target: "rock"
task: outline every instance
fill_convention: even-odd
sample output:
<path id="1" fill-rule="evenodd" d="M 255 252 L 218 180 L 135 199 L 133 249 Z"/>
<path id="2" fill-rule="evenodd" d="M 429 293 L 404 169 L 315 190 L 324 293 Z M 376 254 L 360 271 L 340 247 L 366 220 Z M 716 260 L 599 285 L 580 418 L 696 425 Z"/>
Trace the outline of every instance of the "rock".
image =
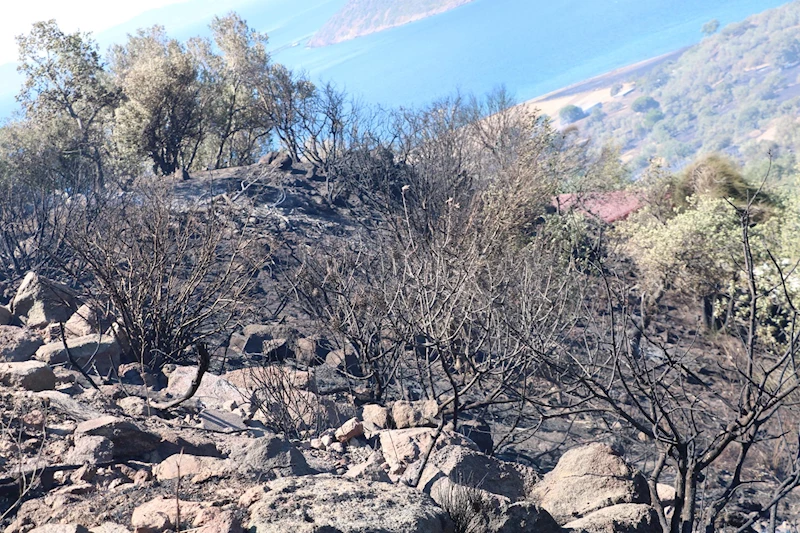
<path id="1" fill-rule="evenodd" d="M 283 326 L 254 324 L 243 327 L 242 333 L 231 335 L 230 348 L 244 354 L 262 354 L 271 360 L 280 361 L 293 356 L 289 346 L 289 340 L 293 333 Z"/>
<path id="2" fill-rule="evenodd" d="M 294 356 L 297 361 L 307 366 L 315 366 L 325 362 L 326 356 L 330 350 L 330 345 L 325 340 L 314 337 L 299 338 L 295 342 Z"/>
<path id="3" fill-rule="evenodd" d="M 657 495 L 662 505 L 667 506 L 674 506 L 676 494 L 676 492 L 673 486 L 661 483 L 658 483 L 656 486 Z"/>
<path id="4" fill-rule="evenodd" d="M 256 367 L 240 369 L 225 373 L 221 377 L 237 387 L 252 391 L 268 386 L 283 387 L 292 387 L 296 389 L 316 392 L 316 385 L 313 373 L 275 364 L 269 364 Z"/>
<path id="5" fill-rule="evenodd" d="M 265 154 L 259 158 L 258 163 L 258 164 L 262 165 L 266 165 L 271 163 L 275 158 L 277 156 L 277 152 L 271 151 Z"/>
<path id="6" fill-rule="evenodd" d="M 288 153 L 282 152 L 276 155 L 276 157 L 269 163 L 274 167 L 285 171 L 291 169 L 293 165 L 293 161 L 291 156 Z"/>
<path id="7" fill-rule="evenodd" d="M 13 315 L 24 320 L 25 324 L 31 328 L 39 328 L 51 323 L 66 322 L 78 308 L 79 302 L 74 292 L 65 285 L 47 279 L 39 276 L 33 272 L 29 272 L 23 280 L 11 304 Z"/>
<path id="8" fill-rule="evenodd" d="M 106 376 L 116 372 L 120 364 L 121 348 L 113 336 L 92 334 L 86 336 L 68 339 L 67 344 L 71 354 L 77 364 L 88 370 L 88 366 L 93 365 L 101 376 Z M 41 346 L 34 355 L 37 360 L 53 365 L 70 362 L 62 341 L 58 340 Z"/>
<path id="9" fill-rule="evenodd" d="M 581 518 L 568 523 L 563 527 L 575 533 L 661 533 L 661 529 L 656 512 L 651 506 L 643 504 L 628 503 L 606 507 L 588 514 Z"/>
<path id="10" fill-rule="evenodd" d="M 286 440 L 274 434 L 268 434 L 263 437 L 253 440 L 248 446 L 233 451 L 230 455 L 230 459 L 238 465 L 238 471 L 243 474 L 266 479 L 272 479 L 276 477 L 301 476 L 310 474 L 311 470 L 301 452 Z"/>
<path id="11" fill-rule="evenodd" d="M 385 429 L 389 428 L 391 422 L 389 409 L 376 404 L 367 404 L 362 407 L 361 417 L 363 421 L 371 423 L 374 426 L 378 428 Z"/>
<path id="12" fill-rule="evenodd" d="M 357 465 L 351 466 L 344 475 L 345 478 L 354 479 L 361 479 L 370 481 L 374 481 L 390 483 L 392 481 L 382 467 L 384 460 L 382 454 L 377 451 L 372 453 L 370 457 L 365 461 Z"/>
<path id="13" fill-rule="evenodd" d="M 106 331 L 110 325 L 107 320 L 98 313 L 93 307 L 88 304 L 82 304 L 64 324 L 64 333 L 67 338 L 76 338 L 91 335 L 102 331 Z"/>
<path id="14" fill-rule="evenodd" d="M 241 418 L 237 415 L 229 411 L 213 409 L 205 409 L 199 413 L 199 416 L 202 428 L 213 431 L 222 432 L 231 432 L 244 431 L 248 429 Z"/>
<path id="15" fill-rule="evenodd" d="M 200 522 L 203 524 L 197 529 L 193 531 L 196 533 L 242 533 L 242 528 L 240 523 L 235 514 L 229 510 L 221 510 L 215 507 L 213 507 L 205 510 L 203 514 L 195 519 L 195 522 Z"/>
<path id="16" fill-rule="evenodd" d="M 423 482 L 435 478 L 439 471 L 453 483 L 481 489 L 493 494 L 503 496 L 513 502 L 526 499 L 535 484 L 538 480 L 538 476 L 534 470 L 521 464 L 501 461 L 469 448 L 453 445 L 448 445 L 432 453 L 422 477 Z M 418 472 L 418 468 L 409 470 L 406 475 L 413 476 Z"/>
<path id="17" fill-rule="evenodd" d="M 217 457 L 223 456 L 213 440 L 183 431 L 180 434 L 173 430 L 167 429 L 159 429 L 158 431 L 161 441 L 156 451 L 161 457 L 168 457 L 172 455 L 182 453 L 190 455 Z"/>
<path id="18" fill-rule="evenodd" d="M 113 450 L 113 444 L 108 438 L 97 436 L 80 436 L 75 438 L 74 446 L 67 454 L 65 460 L 68 464 L 88 464 L 92 465 L 108 463 L 112 461 L 114 457 Z"/>
<path id="19" fill-rule="evenodd" d="M 473 441 L 481 452 L 488 455 L 492 453 L 494 445 L 490 426 L 483 420 L 459 420 L 455 430 Z"/>
<path id="20" fill-rule="evenodd" d="M 36 394 L 36 396 L 46 402 L 49 406 L 51 410 L 58 412 L 72 419 L 80 421 L 90 420 L 104 416 L 104 413 L 75 400 L 68 395 L 58 391 L 46 390 Z"/>
<path id="21" fill-rule="evenodd" d="M 392 418 L 397 429 L 412 428 L 429 426 L 432 427 L 436 425 L 436 418 L 438 414 L 438 403 L 434 400 L 412 401 L 396 401 L 392 407 Z"/>
<path id="22" fill-rule="evenodd" d="M 206 408 L 223 410 L 226 402 L 233 400 L 239 403 L 252 403 L 252 394 L 245 389 L 234 386 L 222 377 L 206 372 L 203 376 L 199 387 L 193 398 L 201 403 Z M 167 392 L 174 397 L 181 397 L 189 390 L 197 372 L 197 367 L 178 366 L 169 374 Z"/>
<path id="23" fill-rule="evenodd" d="M 309 446 L 312 449 L 319 450 L 323 450 L 323 452 L 326 448 L 326 446 L 322 441 L 322 440 L 318 438 L 310 439 Z"/>
<path id="24" fill-rule="evenodd" d="M 139 457 L 156 449 L 161 439 L 157 436 L 141 430 L 134 424 L 112 416 L 107 416 L 85 422 L 78 425 L 75 431 L 76 438 L 83 436 L 98 436 L 108 438 L 113 444 L 113 459 L 123 459 Z"/>
<path id="25" fill-rule="evenodd" d="M 9 307 L 7 306 L 0 306 L 0 325 L 6 325 L 10 324 L 13 316 Z"/>
<path id="26" fill-rule="evenodd" d="M 179 505 L 181 525 L 192 523 L 203 510 L 207 506 L 201 503 L 181 500 L 177 502 L 175 498 L 158 497 L 135 508 L 131 518 L 131 523 L 136 533 L 159 533 L 169 530 L 175 530 L 179 526 L 176 524 Z"/>
<path id="27" fill-rule="evenodd" d="M 148 416 L 150 410 L 145 399 L 135 396 L 128 396 L 117 401 L 117 405 L 129 416 L 136 417 Z"/>
<path id="28" fill-rule="evenodd" d="M 357 418 L 351 418 L 336 430 L 335 436 L 338 441 L 342 443 L 346 443 L 351 439 L 363 435 L 364 431 L 362 423 Z"/>
<path id="29" fill-rule="evenodd" d="M 543 480 L 533 487 L 529 499 L 539 504 L 551 514 L 559 524 L 564 524 L 603 508 L 619 504 L 627 503 L 650 504 L 650 499 L 648 486 L 643 476 L 632 468 L 606 444 L 595 443 L 567 451 L 560 459 L 555 468 L 544 476 Z"/>
<path id="30" fill-rule="evenodd" d="M 479 531 L 483 533 L 516 533 L 526 531 L 534 531 L 538 533 L 561 533 L 561 528 L 545 510 L 533 503 L 525 501 L 513 502 L 507 498 L 490 493 L 477 488 L 452 483 L 448 478 L 442 478 L 435 484 L 431 493 L 432 499 L 444 509 L 456 522 L 457 531 Z"/>
<path id="31" fill-rule="evenodd" d="M 90 530 L 80 525 L 49 524 L 45 524 L 30 531 L 29 533 L 90 533 Z"/>
<path id="32" fill-rule="evenodd" d="M 212 457 L 181 454 L 176 454 L 169 457 L 157 465 L 153 470 L 153 474 L 158 481 L 164 481 L 178 478 L 189 479 L 193 482 L 203 481 L 212 477 L 227 477 L 234 469 L 230 462 L 226 460 Z"/>
<path id="33" fill-rule="evenodd" d="M 0 385 L 11 387 L 20 388 L 31 391 L 36 392 L 54 389 L 56 384 L 56 377 L 52 370 L 47 364 L 37 361 L 0 363 Z"/>
<path id="34" fill-rule="evenodd" d="M 111 522 L 105 522 L 99 526 L 89 529 L 90 533 L 129 533 L 129 530 L 125 527 L 119 524 Z"/>
<path id="35" fill-rule="evenodd" d="M 328 446 L 327 447 L 327 451 L 341 455 L 345 453 L 345 447 L 343 443 L 339 442 L 334 442 Z"/>
<path id="36" fill-rule="evenodd" d="M 43 343 L 41 337 L 35 334 L 27 328 L 13 326 L 3 325 L 0 328 L 0 361 L 11 362 L 20 362 L 27 361 L 33 357 L 37 350 Z"/>
<path id="37" fill-rule="evenodd" d="M 388 430 L 380 432 L 379 437 L 381 450 L 386 461 L 390 467 L 390 471 L 395 471 L 416 461 L 420 458 L 421 454 L 426 452 L 433 440 L 436 430 L 432 428 L 414 428 L 398 430 Z M 440 449 L 449 445 L 458 445 L 477 450 L 475 444 L 461 435 L 445 429 L 436 441 L 435 449 Z"/>
<path id="38" fill-rule="evenodd" d="M 357 481 L 325 475 L 286 478 L 268 482 L 266 486 L 267 490 L 250 509 L 250 519 L 246 527 L 259 533 L 324 533 L 414 533 L 418 532 L 441 533 L 448 531 L 451 524 L 445 512 L 426 495 L 407 487 L 375 482 Z"/>
<path id="39" fill-rule="evenodd" d="M 330 351 L 326 356 L 325 360 L 325 364 L 330 367 L 343 371 L 354 376 L 361 376 L 361 369 L 359 360 L 353 348 L 348 346 L 347 349 L 338 349 Z"/>

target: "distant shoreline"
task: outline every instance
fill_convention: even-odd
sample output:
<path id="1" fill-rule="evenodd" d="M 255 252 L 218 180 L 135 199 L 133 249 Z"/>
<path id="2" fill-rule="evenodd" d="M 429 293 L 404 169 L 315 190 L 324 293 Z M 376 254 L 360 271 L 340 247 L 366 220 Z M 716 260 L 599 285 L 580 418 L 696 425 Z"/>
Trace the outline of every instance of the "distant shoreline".
<path id="1" fill-rule="evenodd" d="M 630 77 L 642 74 L 664 63 L 679 57 L 692 46 L 687 46 L 671 52 L 622 67 L 610 71 L 556 90 L 523 102 L 529 105 L 556 99 L 565 98 L 589 92 L 607 87 L 619 82 L 630 81 Z"/>

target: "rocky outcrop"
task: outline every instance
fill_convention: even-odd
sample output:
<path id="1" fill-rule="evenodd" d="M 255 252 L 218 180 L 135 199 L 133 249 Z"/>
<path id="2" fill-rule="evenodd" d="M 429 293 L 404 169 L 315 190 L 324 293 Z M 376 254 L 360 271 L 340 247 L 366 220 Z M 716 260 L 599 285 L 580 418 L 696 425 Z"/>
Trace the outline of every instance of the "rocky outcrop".
<path id="1" fill-rule="evenodd" d="M 643 504 L 650 504 L 649 488 L 643 476 L 629 465 L 607 445 L 596 443 L 569 450 L 562 456 L 554 469 L 544 476 L 543 480 L 531 489 L 530 499 L 543 507 L 562 525 L 604 508 L 624 503 Z"/>
<path id="2" fill-rule="evenodd" d="M 574 533 L 661 533 L 661 528 L 655 511 L 650 505 L 628 503 L 610 506 L 588 514 L 584 517 L 566 524 L 564 528 L 570 530 Z"/>
<path id="3" fill-rule="evenodd" d="M 274 434 L 268 434 L 260 438 L 254 440 L 244 448 L 232 451 L 230 458 L 236 465 L 240 473 L 261 479 L 271 479 L 277 477 L 300 476 L 306 475 L 312 472 L 302 454 L 299 450 L 286 440 Z"/>
<path id="4" fill-rule="evenodd" d="M 79 424 L 75 431 L 76 438 L 84 436 L 104 437 L 113 443 L 113 459 L 123 459 L 139 457 L 156 449 L 161 439 L 157 436 L 142 430 L 133 423 L 111 416 L 106 416 Z"/>
<path id="5" fill-rule="evenodd" d="M 255 533 L 285 533 L 289 531 L 296 533 L 328 532 L 351 533 L 443 533 L 449 530 L 449 519 L 444 511 L 426 495 L 407 487 L 385 483 L 349 480 L 327 475 L 285 478 L 265 484 L 266 491 L 261 494 L 260 500 L 249 508 L 250 519 L 246 526 Z"/>
<path id="6" fill-rule="evenodd" d="M 22 362 L 31 359 L 43 342 L 42 338 L 27 328 L 5 325 L 0 326 L 0 361 L 11 362 Z"/>
<path id="7" fill-rule="evenodd" d="M 79 301 L 75 293 L 65 285 L 46 279 L 30 271 L 24 278 L 11 303 L 11 309 L 14 316 L 20 318 L 29 328 L 38 328 L 53 323 L 66 322 L 79 307 Z"/>
<path id="8" fill-rule="evenodd" d="M 392 407 L 392 418 L 397 429 L 421 427 L 435 427 L 439 409 L 436 400 L 425 400 L 412 402 L 406 401 L 395 401 Z"/>
<path id="9" fill-rule="evenodd" d="M 11 387 L 21 388 L 30 391 L 37 392 L 54 389 L 56 384 L 56 379 L 55 375 L 50 367 L 44 363 L 37 361 L 26 361 L 24 362 L 0 363 L 0 385 Z"/>

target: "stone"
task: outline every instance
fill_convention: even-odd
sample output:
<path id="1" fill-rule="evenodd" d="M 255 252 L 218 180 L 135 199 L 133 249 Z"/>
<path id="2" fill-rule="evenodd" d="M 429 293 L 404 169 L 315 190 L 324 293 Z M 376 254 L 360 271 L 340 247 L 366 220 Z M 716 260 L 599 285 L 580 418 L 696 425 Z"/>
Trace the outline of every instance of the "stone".
<path id="1" fill-rule="evenodd" d="M 129 533 L 129 529 L 117 523 L 109 522 L 105 522 L 100 525 L 89 529 L 90 533 Z"/>
<path id="2" fill-rule="evenodd" d="M 261 533 L 324 533 L 418 533 L 443 533 L 453 527 L 445 512 L 432 501 L 430 497 L 411 488 L 383 483 L 347 479 L 324 475 L 285 478 L 268 482 L 265 491 L 257 502 L 250 507 L 250 518 L 245 528 Z"/>
<path id="3" fill-rule="evenodd" d="M 433 427 L 437 424 L 436 419 L 439 410 L 436 400 L 422 400 L 413 402 L 405 401 L 396 401 L 392 407 L 392 418 L 397 429 L 413 428 L 420 427 Z"/>
<path id="4" fill-rule="evenodd" d="M 232 400 L 241 403 L 252 403 L 252 393 L 243 388 L 235 386 L 222 377 L 206 372 L 203 376 L 199 387 L 192 399 L 197 401 L 207 408 L 223 410 L 225 403 Z M 197 367 L 183 366 L 178 366 L 169 374 L 166 392 L 175 397 L 181 397 L 189 390 L 197 372 Z"/>
<path id="5" fill-rule="evenodd" d="M 372 453 L 367 460 L 359 464 L 350 467 L 344 475 L 345 478 L 354 479 L 362 479 L 370 481 L 374 481 L 390 483 L 391 480 L 382 466 L 384 462 L 382 454 L 378 451 Z"/>
<path id="6" fill-rule="evenodd" d="M 307 366 L 315 366 L 324 363 L 327 355 L 330 350 L 330 346 L 328 342 L 322 339 L 314 337 L 306 337 L 295 340 L 294 353 L 295 359 L 299 362 Z"/>
<path id="7" fill-rule="evenodd" d="M 248 429 L 241 418 L 237 415 L 229 411 L 213 409 L 204 409 L 198 414 L 202 429 L 220 432 L 231 432 L 244 431 Z"/>
<path id="8" fill-rule="evenodd" d="M 68 464 L 88 464 L 92 465 L 103 464 L 111 462 L 114 458 L 113 449 L 113 444 L 108 438 L 97 436 L 80 436 L 75 438 L 74 446 L 67 454 L 65 460 Z"/>
<path id="9" fill-rule="evenodd" d="M 137 417 L 147 416 L 150 412 L 150 410 L 145 399 L 135 396 L 128 396 L 118 400 L 117 404 L 128 416 Z"/>
<path id="10" fill-rule="evenodd" d="M 235 513 L 229 510 L 223 510 L 213 507 L 206 510 L 199 516 L 194 521 L 202 524 L 199 528 L 194 530 L 194 533 L 243 533 L 240 521 L 236 517 Z"/>
<path id="11" fill-rule="evenodd" d="M 153 474 L 158 481 L 162 481 L 174 479 L 179 477 L 191 480 L 195 482 L 213 477 L 225 477 L 231 473 L 234 469 L 230 462 L 226 460 L 212 457 L 181 454 L 176 454 L 169 457 L 154 467 Z"/>
<path id="12" fill-rule="evenodd" d="M 674 506 L 676 496 L 676 492 L 673 486 L 661 483 L 658 483 L 656 486 L 657 496 L 662 505 L 667 506 Z"/>
<path id="13" fill-rule="evenodd" d="M 52 323 L 66 322 L 78 308 L 79 302 L 74 292 L 67 286 L 39 276 L 33 272 L 27 272 L 11 303 L 11 308 L 13 315 L 21 319 L 29 328 L 39 328 Z"/>
<path id="14" fill-rule="evenodd" d="M 364 434 L 363 424 L 356 418 L 351 418 L 336 430 L 335 435 L 336 439 L 341 443 L 345 443 L 349 441 L 353 438 L 358 437 Z"/>
<path id="15" fill-rule="evenodd" d="M 282 152 L 277 154 L 274 159 L 270 162 L 271 166 L 285 171 L 291 169 L 293 165 L 293 161 L 291 156 L 288 153 Z"/>
<path id="16" fill-rule="evenodd" d="M 473 487 L 453 483 L 447 478 L 442 478 L 434 484 L 430 494 L 433 500 L 449 513 L 453 517 L 457 517 L 462 530 L 486 533 L 514 533 L 532 531 L 539 533 L 561 533 L 561 528 L 545 510 L 533 503 L 525 501 L 513 502 L 507 498 Z"/>
<path id="17" fill-rule="evenodd" d="M 650 504 L 649 488 L 643 476 L 626 463 L 610 446 L 598 442 L 567 451 L 560 459 L 554 469 L 550 472 L 532 489 L 529 499 L 545 508 L 559 524 L 565 524 L 600 509 L 614 505 L 627 503 Z"/>
<path id="18" fill-rule="evenodd" d="M 99 314 L 93 307 L 88 304 L 82 304 L 64 324 L 64 333 L 67 338 L 76 338 L 94 334 L 95 336 L 99 332 L 107 330 L 111 324 Z"/>
<path id="19" fill-rule="evenodd" d="M 343 443 L 339 442 L 334 442 L 329 446 L 327 447 L 327 451 L 341 455 L 345 453 L 345 447 Z"/>
<path id="20" fill-rule="evenodd" d="M 470 448 L 454 445 L 448 445 L 432 452 L 422 476 L 423 481 L 434 479 L 441 473 L 453 483 L 481 489 L 493 494 L 505 497 L 514 502 L 526 499 L 539 478 L 533 469 L 517 463 L 501 461 Z M 417 475 L 421 465 L 416 468 L 411 468 L 404 474 L 404 479 Z"/>
<path id="21" fill-rule="evenodd" d="M 0 385 L 24 389 L 30 391 L 37 392 L 54 389 L 56 385 L 56 377 L 52 370 L 47 364 L 37 361 L 0 363 Z"/>
<path id="22" fill-rule="evenodd" d="M 108 438 L 113 444 L 113 459 L 125 459 L 139 457 L 156 449 L 161 439 L 156 435 L 143 431 L 133 423 L 111 416 L 105 416 L 100 418 L 84 422 L 78 425 L 75 431 L 76 437 L 85 436 L 98 436 Z"/>
<path id="23" fill-rule="evenodd" d="M 494 445 L 490 427 L 486 421 L 482 420 L 459 420 L 456 426 L 457 431 L 474 442 L 482 453 L 489 455 L 492 453 Z"/>
<path id="24" fill-rule="evenodd" d="M 241 334 L 231 335 L 230 348 L 244 354 L 262 354 L 271 360 L 280 361 L 293 356 L 288 343 L 293 333 L 283 326 L 276 325 L 253 324 L 244 327 Z"/>
<path id="25" fill-rule="evenodd" d="M 179 500 L 168 497 L 157 497 L 135 508 L 131 518 L 131 524 L 134 529 L 135 533 L 159 533 L 169 530 L 177 529 L 178 524 L 176 524 L 179 506 L 180 512 L 181 525 L 192 523 L 208 504 Z"/>
<path id="26" fill-rule="evenodd" d="M 63 392 L 51 390 L 47 390 L 35 394 L 36 396 L 46 402 L 51 410 L 62 414 L 72 419 L 80 421 L 86 421 L 105 416 L 103 412 L 89 406 L 82 402 L 78 402 Z"/>
<path id="27" fill-rule="evenodd" d="M 312 472 L 301 452 L 285 439 L 270 433 L 252 441 L 249 445 L 235 450 L 230 454 L 230 458 L 237 466 L 240 473 L 263 479 L 271 479 L 277 477 L 297 476 L 307 475 Z"/>
<path id="28" fill-rule="evenodd" d="M 651 506 L 644 504 L 627 503 L 610 506 L 590 513 L 581 518 L 565 524 L 564 528 L 570 530 L 574 533 L 661 533 L 661 529 L 656 512 Z"/>
<path id="29" fill-rule="evenodd" d="M 112 336 L 92 334 L 67 340 L 67 345 L 75 362 L 87 371 L 93 366 L 102 377 L 115 374 L 120 364 L 120 359 L 122 351 L 120 346 Z M 62 341 L 58 340 L 40 347 L 35 354 L 35 358 L 51 365 L 55 365 L 69 362 L 69 358 Z"/>
<path id="30" fill-rule="evenodd" d="M 47 524 L 33 529 L 28 533 L 90 533 L 90 530 L 83 526 L 79 525 L 51 524 Z"/>
<path id="31" fill-rule="evenodd" d="M 367 404 L 362 407 L 361 416 L 362 420 L 370 423 L 377 428 L 386 429 L 390 428 L 391 421 L 389 409 L 385 407 L 375 404 Z"/>
<path id="32" fill-rule="evenodd" d="M 27 328 L 5 325 L 0 326 L 0 361 L 11 362 L 21 362 L 30 360 L 43 343 L 43 339 Z"/>
<path id="33" fill-rule="evenodd" d="M 10 310 L 9 306 L 4 306 L 0 306 L 0 325 L 6 325 L 10 324 L 13 317 L 13 315 Z"/>
<path id="34" fill-rule="evenodd" d="M 386 461 L 390 467 L 390 471 L 397 471 L 418 460 L 429 448 L 436 433 L 436 428 L 412 428 L 399 430 L 388 430 L 380 432 L 379 439 L 381 450 Z M 476 444 L 461 435 L 445 429 L 436 441 L 434 451 L 449 445 L 458 445 L 477 450 Z"/>
<path id="35" fill-rule="evenodd" d="M 326 448 L 326 446 L 322 441 L 322 440 L 318 438 L 310 439 L 309 446 L 312 449 L 319 450 L 323 450 L 323 452 Z"/>
<path id="36" fill-rule="evenodd" d="M 280 387 L 292 387 L 298 390 L 303 390 L 313 392 L 317 391 L 313 373 L 308 371 L 300 370 L 276 364 L 269 364 L 260 366 L 240 369 L 225 373 L 221 377 L 233 385 L 242 389 L 253 391 L 273 384 Z"/>
<path id="37" fill-rule="evenodd" d="M 348 346 L 346 349 L 338 349 L 330 351 L 326 356 L 325 360 L 325 364 L 330 367 L 334 368 L 355 376 L 361 376 L 361 369 L 359 360 L 354 349 Z"/>

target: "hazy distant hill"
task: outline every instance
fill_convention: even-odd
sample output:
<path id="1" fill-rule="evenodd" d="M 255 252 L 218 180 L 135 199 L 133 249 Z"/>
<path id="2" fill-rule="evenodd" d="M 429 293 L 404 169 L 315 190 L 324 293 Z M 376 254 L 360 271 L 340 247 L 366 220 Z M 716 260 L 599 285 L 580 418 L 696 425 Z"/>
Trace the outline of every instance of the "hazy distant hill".
<path id="1" fill-rule="evenodd" d="M 312 37 L 308 44 L 312 47 L 326 46 L 402 25 L 450 10 L 474 0 L 351 0 Z"/>
<path id="2" fill-rule="evenodd" d="M 790 175 L 798 160 L 796 154 L 800 144 L 800 8 L 800 2 L 794 2 L 729 26 L 690 49 L 675 61 L 664 63 L 639 79 L 619 80 L 636 82 L 636 90 L 595 107 L 575 124 L 588 136 L 602 143 L 611 142 L 618 146 L 634 168 L 644 168 L 653 157 L 662 158 L 668 166 L 679 167 L 703 152 L 722 152 L 748 162 L 754 177 L 764 172 L 769 152 L 773 158 L 772 175 L 780 177 Z"/>

